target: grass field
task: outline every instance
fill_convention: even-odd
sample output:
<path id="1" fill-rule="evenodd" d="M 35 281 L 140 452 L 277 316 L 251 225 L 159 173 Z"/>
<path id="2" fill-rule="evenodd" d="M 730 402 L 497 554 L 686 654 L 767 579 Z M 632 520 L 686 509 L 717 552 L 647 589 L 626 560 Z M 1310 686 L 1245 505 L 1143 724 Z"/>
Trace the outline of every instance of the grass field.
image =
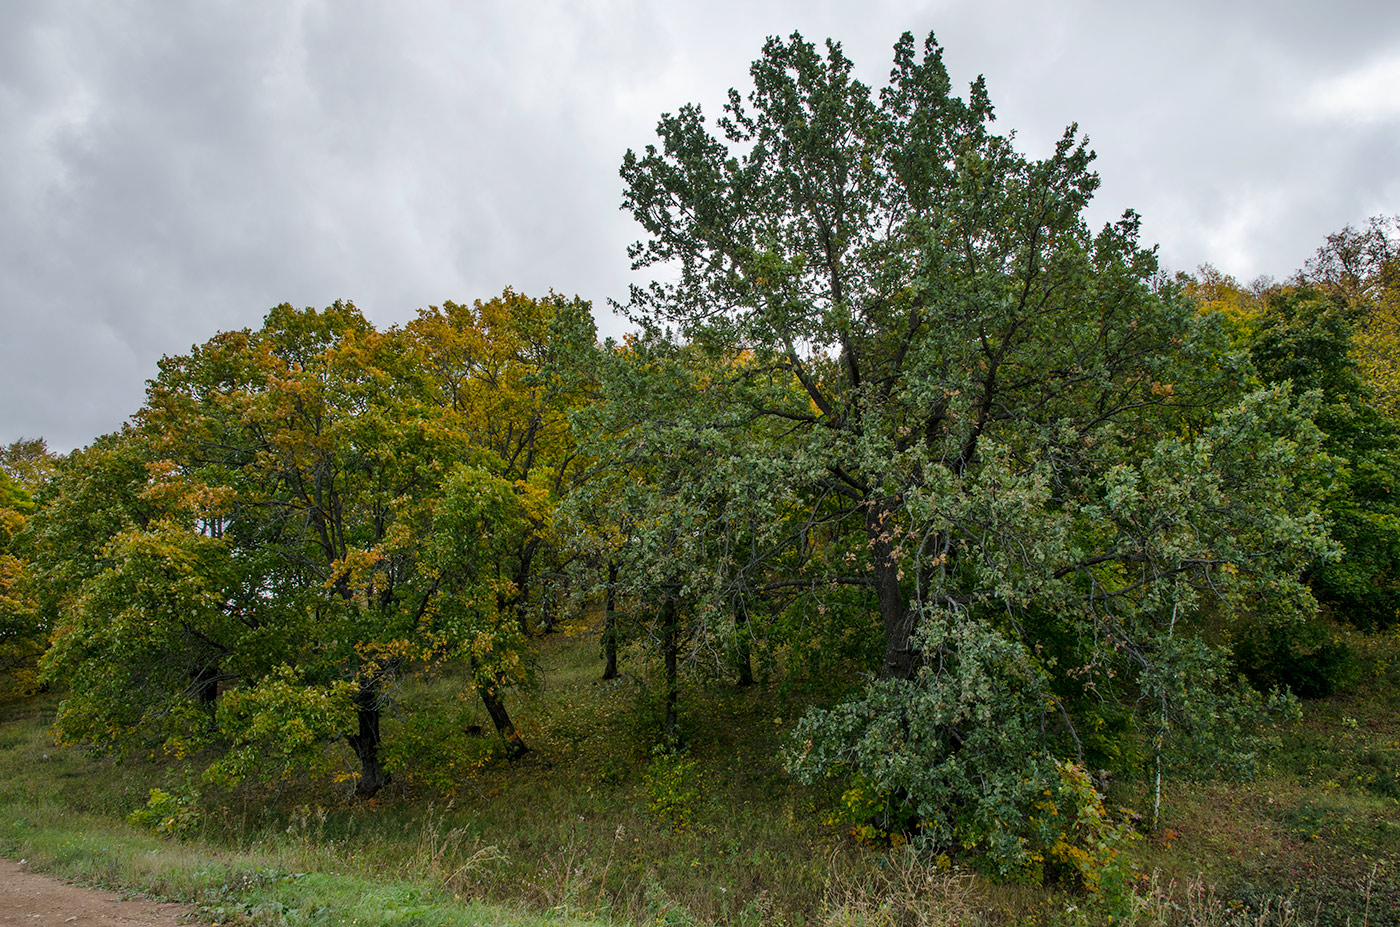
<path id="1" fill-rule="evenodd" d="M 211 923 L 296 924 L 865 924 L 1075 924 L 1107 921 L 1087 900 L 1056 886 L 997 885 L 972 873 L 967 859 L 925 864 L 902 849 L 861 846 L 829 818 L 835 795 L 796 786 L 783 772 L 779 755 L 785 733 L 808 699 L 767 684 L 741 690 L 722 678 L 691 677 L 683 696 L 684 754 L 654 755 L 656 707 L 635 653 L 626 656 L 622 680 L 600 682 L 596 638 L 580 626 L 540 640 L 539 692 L 514 706 L 532 752 L 514 765 L 497 760 L 485 715 L 447 676 L 407 681 L 397 697 L 403 705 L 432 706 L 385 725 L 398 769 L 394 786 L 371 801 L 356 801 L 334 776 L 284 782 L 272 791 L 212 792 L 181 763 L 161 760 L 121 763 L 54 746 L 48 733 L 57 696 L 47 695 L 0 705 L 0 851 L 63 876 L 195 903 Z M 1351 694 L 1310 702 L 1254 782 L 1168 781 L 1162 827 L 1133 844 L 1139 895 L 1128 921 L 1145 924 L 1400 924 L 1400 680 L 1400 648 L 1394 638 L 1355 638 L 1364 682 Z M 153 787 L 172 796 L 152 823 L 175 833 L 162 836 L 127 820 L 146 805 Z M 1146 782 L 1119 781 L 1109 796 L 1114 807 L 1147 808 Z"/>

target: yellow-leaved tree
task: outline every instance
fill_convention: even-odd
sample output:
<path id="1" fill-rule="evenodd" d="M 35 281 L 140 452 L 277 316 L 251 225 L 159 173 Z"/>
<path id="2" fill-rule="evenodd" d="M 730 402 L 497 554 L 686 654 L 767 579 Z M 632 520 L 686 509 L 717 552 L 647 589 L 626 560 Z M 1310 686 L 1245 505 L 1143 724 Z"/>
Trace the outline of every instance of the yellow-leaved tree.
<path id="1" fill-rule="evenodd" d="M 135 426 L 64 469 L 42 528 L 58 636 L 45 664 L 49 677 L 70 682 L 57 724 L 64 737 L 120 750 L 213 751 L 212 778 L 224 783 L 289 774 L 324 763 L 332 740 L 348 745 L 357 759 L 356 791 L 373 795 L 414 752 L 389 745 L 380 722 L 407 674 L 456 660 L 470 667 L 466 689 L 481 696 L 511 759 L 526 749 L 503 701 L 504 690 L 528 680 L 521 604 L 536 550 L 548 546 L 553 501 L 573 453 L 546 367 L 555 318 L 568 317 L 571 335 L 593 338 L 587 304 L 555 298 L 536 302 L 509 293 L 484 311 L 429 310 L 413 325 L 379 332 L 348 302 L 320 310 L 277 306 L 258 330 L 225 333 L 163 362 Z M 127 500 L 121 511 L 105 516 L 113 498 Z M 88 491 L 111 484 L 121 492 Z"/>
<path id="2" fill-rule="evenodd" d="M 1305 280 L 1344 302 L 1355 315 L 1353 326 L 1353 350 L 1363 378 L 1372 392 L 1375 404 L 1393 420 L 1400 420 L 1400 216 L 1376 216 L 1360 228 L 1349 226 L 1327 238 L 1327 242 L 1307 265 L 1302 275 Z"/>

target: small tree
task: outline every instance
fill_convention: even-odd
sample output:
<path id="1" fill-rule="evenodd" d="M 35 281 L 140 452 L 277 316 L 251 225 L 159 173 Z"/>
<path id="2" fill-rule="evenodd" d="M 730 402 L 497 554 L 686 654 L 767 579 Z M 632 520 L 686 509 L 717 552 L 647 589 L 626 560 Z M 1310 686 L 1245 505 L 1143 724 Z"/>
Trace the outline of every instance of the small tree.
<path id="1" fill-rule="evenodd" d="M 576 362 L 589 365 L 598 401 L 574 414 L 575 424 L 584 436 L 583 451 L 593 463 L 593 472 L 575 488 L 563 507 L 585 561 L 606 566 L 607 580 L 603 592 L 611 606 L 603 645 L 614 649 L 624 632 L 616 607 L 619 599 L 629 604 L 631 636 L 646 640 L 661 657 L 664 679 L 662 736 L 669 743 L 677 739 L 679 683 L 683 647 L 702 648 L 714 613 L 715 565 L 723 561 L 712 556 L 708 546 L 716 534 L 716 513 L 711 504 L 720 470 L 706 470 L 706 460 L 724 460 L 716 451 L 724 439 L 719 431 L 698 424 L 697 407 L 706 405 L 704 383 L 709 371 L 702 356 L 650 336 L 580 355 Z"/>

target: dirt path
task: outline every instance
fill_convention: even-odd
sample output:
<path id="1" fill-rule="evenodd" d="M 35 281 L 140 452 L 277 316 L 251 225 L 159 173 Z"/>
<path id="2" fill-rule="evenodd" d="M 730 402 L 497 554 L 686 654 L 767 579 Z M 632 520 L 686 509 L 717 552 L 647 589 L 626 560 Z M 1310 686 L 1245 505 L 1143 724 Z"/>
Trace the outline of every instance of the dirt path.
<path id="1" fill-rule="evenodd" d="M 0 860 L 0 927 L 146 927 L 177 927 L 179 915 L 189 913 L 189 908 L 172 904 L 158 904 L 145 899 L 120 900 L 113 891 L 70 885 L 48 876 L 28 871 L 27 867 L 8 860 Z"/>

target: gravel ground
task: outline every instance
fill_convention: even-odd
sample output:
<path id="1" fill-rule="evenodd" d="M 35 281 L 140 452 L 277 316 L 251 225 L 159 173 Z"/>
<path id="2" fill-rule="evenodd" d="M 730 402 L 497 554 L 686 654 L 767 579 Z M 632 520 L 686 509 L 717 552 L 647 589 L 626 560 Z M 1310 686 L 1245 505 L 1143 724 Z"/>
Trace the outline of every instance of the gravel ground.
<path id="1" fill-rule="evenodd" d="M 182 915 L 188 915 L 191 909 L 173 904 L 160 904 L 141 898 L 123 900 L 111 891 L 67 884 L 51 877 L 29 871 L 22 861 L 0 860 L 0 927 L 145 927 L 176 927 Z"/>

